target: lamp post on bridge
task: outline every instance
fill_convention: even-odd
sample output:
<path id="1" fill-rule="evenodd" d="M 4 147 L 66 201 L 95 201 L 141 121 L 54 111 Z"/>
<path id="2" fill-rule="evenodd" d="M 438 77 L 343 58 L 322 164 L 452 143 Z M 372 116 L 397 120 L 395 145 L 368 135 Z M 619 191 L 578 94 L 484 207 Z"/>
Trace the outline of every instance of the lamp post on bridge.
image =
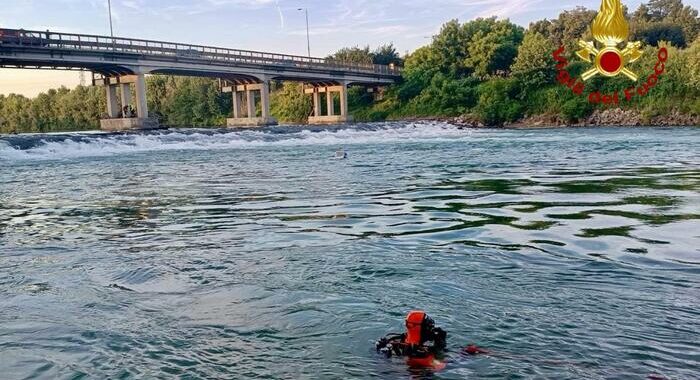
<path id="1" fill-rule="evenodd" d="M 108 4 L 109 21 L 110 29 L 110 33 L 112 40 L 113 50 L 116 50 L 115 42 L 114 37 L 113 27 L 112 16 L 111 4 L 111 0 L 107 0 Z"/>
<path id="2" fill-rule="evenodd" d="M 111 0 L 108 0 L 108 10 L 109 16 L 110 34 L 113 40 L 114 37 L 113 28 L 112 17 L 111 4 Z"/>
<path id="3" fill-rule="evenodd" d="M 298 8 L 298 11 L 304 11 L 305 13 L 306 23 L 307 41 L 307 45 L 308 57 L 311 58 L 310 43 L 309 21 L 308 14 L 308 8 Z"/>

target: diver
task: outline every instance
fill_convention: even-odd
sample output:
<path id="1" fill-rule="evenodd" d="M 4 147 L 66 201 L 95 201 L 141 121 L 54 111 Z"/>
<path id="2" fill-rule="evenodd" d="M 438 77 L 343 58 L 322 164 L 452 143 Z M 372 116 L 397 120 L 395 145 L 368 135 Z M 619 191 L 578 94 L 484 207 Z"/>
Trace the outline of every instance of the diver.
<path id="1" fill-rule="evenodd" d="M 347 159 L 348 157 L 348 155 L 346 151 L 341 147 L 340 149 L 335 152 L 335 159 Z"/>
<path id="2" fill-rule="evenodd" d="M 389 358 L 393 356 L 404 357 L 408 366 L 413 370 L 437 372 L 446 368 L 448 361 L 457 361 L 461 358 L 466 358 L 478 355 L 486 355 L 493 358 L 502 358 L 510 360 L 532 360 L 532 356 L 517 355 L 495 352 L 478 346 L 474 344 L 470 344 L 458 351 L 459 356 L 448 358 L 447 341 L 447 334 L 445 330 L 435 326 L 435 322 L 423 311 L 412 311 L 405 317 L 406 333 L 391 333 L 375 342 L 376 351 Z M 588 365 L 576 361 L 541 359 L 536 361 L 548 366 L 554 365 L 572 367 L 583 367 Z M 650 374 L 647 380 L 662 380 L 667 378 L 657 374 Z"/>
<path id="3" fill-rule="evenodd" d="M 447 332 L 436 326 L 434 320 L 427 315 L 424 311 L 410 311 L 405 319 L 406 333 L 391 333 L 380 339 L 375 343 L 375 347 L 378 353 L 383 353 L 388 357 L 397 356 L 406 357 L 409 366 L 416 367 L 436 367 L 442 365 L 438 360 L 446 350 L 447 342 Z"/>

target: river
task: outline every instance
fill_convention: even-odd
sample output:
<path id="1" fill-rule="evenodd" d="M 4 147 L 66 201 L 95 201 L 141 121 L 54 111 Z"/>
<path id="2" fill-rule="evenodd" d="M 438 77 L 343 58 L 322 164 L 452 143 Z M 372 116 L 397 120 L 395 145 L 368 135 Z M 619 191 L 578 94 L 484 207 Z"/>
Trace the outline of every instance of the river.
<path id="1" fill-rule="evenodd" d="M 211 378 L 327 379 L 431 377 L 437 379 L 644 379 L 653 374 L 671 379 L 699 378 L 700 360 L 700 128 L 598 128 L 531 130 L 464 130 L 442 123 L 385 123 L 336 128 L 303 129 L 286 127 L 242 131 L 191 129 L 135 134 L 79 134 L 0 136 L 0 371 L 2 379 Z M 401 331 L 404 314 L 415 307 L 426 310 L 448 333 L 448 366 L 437 374 L 409 372 L 403 361 L 376 355 L 372 342 L 389 331 Z M 464 357 L 458 351 L 471 342 L 490 349 L 494 355 Z M 332 159 L 341 146 L 349 154 L 346 160 Z"/>

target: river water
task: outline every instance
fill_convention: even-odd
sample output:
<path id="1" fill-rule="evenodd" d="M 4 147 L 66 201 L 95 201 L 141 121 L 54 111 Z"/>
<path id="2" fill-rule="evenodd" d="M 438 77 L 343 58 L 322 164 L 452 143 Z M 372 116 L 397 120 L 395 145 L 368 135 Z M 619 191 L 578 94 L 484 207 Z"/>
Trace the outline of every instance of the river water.
<path id="1" fill-rule="evenodd" d="M 116 135 L 95 134 L 0 136 L 0 372 L 3 379 L 251 378 L 302 379 L 394 378 L 591 379 L 700 378 L 700 128 L 633 129 L 463 130 L 445 123 L 390 123 L 325 129 L 197 130 Z M 448 366 L 438 374 L 410 371 L 402 360 L 382 358 L 373 351 L 373 341 L 388 332 L 401 331 L 404 314 L 414 308 L 425 309 L 448 333 Z M 458 351 L 470 342 L 491 349 L 493 356 L 463 357 Z M 331 159 L 342 145 L 349 155 L 347 160 Z"/>

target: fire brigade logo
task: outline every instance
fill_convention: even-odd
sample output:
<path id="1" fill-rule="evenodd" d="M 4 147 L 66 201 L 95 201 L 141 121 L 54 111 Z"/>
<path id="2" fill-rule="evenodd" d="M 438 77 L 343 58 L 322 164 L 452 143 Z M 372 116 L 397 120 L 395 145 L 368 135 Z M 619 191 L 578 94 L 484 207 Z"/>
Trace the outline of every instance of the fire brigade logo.
<path id="1" fill-rule="evenodd" d="M 629 38 L 629 26 L 625 18 L 620 0 L 602 0 L 600 11 L 594 20 L 591 28 L 594 39 L 603 47 L 598 48 L 595 42 L 580 40 L 578 44 L 582 49 L 576 52 L 577 56 L 587 62 L 591 63 L 595 66 L 581 75 L 584 82 L 599 74 L 608 77 L 614 77 L 622 73 L 634 82 L 638 80 L 638 75 L 625 66 L 639 59 L 642 55 L 641 42 L 628 42 L 623 50 L 618 49 L 619 45 Z"/>

